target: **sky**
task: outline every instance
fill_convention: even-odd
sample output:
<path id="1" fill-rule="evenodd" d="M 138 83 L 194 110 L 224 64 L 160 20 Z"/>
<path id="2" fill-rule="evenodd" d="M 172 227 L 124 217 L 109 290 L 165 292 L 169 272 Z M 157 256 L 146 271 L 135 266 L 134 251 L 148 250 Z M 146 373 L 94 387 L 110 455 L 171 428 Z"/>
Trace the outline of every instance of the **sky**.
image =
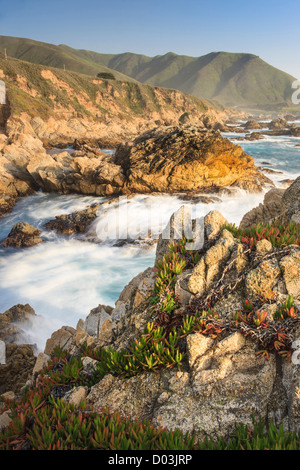
<path id="1" fill-rule="evenodd" d="M 270 64 L 300 79 L 300 62 L 299 58 L 300 32 L 299 24 L 300 12 L 300 0 L 253 0 L 246 2 L 239 0 L 86 0 L 0 0 L 0 35 L 24 37 L 54 44 L 66 44 L 77 49 L 87 49 L 103 53 L 114 53 L 132 52 L 149 56 L 162 55 L 169 52 L 196 57 L 215 51 L 238 52 L 245 52 L 257 55 Z"/>

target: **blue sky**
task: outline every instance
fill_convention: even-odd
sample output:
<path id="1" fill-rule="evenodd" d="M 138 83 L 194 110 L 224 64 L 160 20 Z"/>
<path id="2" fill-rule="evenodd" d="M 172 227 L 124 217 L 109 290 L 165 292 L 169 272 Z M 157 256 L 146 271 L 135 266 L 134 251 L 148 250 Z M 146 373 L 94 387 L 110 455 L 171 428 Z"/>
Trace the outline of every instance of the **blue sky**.
<path id="1" fill-rule="evenodd" d="M 66 44 L 72 47 L 92 50 L 105 53 L 120 53 L 128 51 L 153 56 L 166 53 L 171 51 L 182 55 L 199 56 L 213 51 L 246 52 L 258 55 L 264 60 L 274 66 L 283 70 L 300 79 L 300 63 L 299 59 L 300 33 L 299 23 L 300 13 L 300 0 L 254 0 L 246 2 L 239 0 L 180 0 L 51 0 L 0 0 L 0 34 L 34 39 L 55 44 Z"/>

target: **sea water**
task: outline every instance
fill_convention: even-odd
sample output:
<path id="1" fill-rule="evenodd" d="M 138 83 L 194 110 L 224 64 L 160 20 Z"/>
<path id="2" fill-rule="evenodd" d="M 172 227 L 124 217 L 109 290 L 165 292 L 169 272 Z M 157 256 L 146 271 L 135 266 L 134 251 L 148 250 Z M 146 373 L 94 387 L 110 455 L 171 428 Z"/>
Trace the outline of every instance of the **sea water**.
<path id="1" fill-rule="evenodd" d="M 87 316 L 91 310 L 101 304 L 114 306 L 121 292 L 133 277 L 154 264 L 156 246 L 153 242 L 165 226 L 173 212 L 185 204 L 190 206 L 194 217 L 200 217 L 212 210 L 219 210 L 228 221 L 238 225 L 244 214 L 263 201 L 264 193 L 250 195 L 242 191 L 238 191 L 231 196 L 223 196 L 221 200 L 209 204 L 184 202 L 180 197 L 163 194 L 116 198 L 108 203 L 107 199 L 87 196 L 47 194 L 40 192 L 19 201 L 12 212 L 0 220 L 0 240 L 5 238 L 15 223 L 24 221 L 30 223 L 41 231 L 42 243 L 33 247 L 22 249 L 6 248 L 0 247 L 0 312 L 4 313 L 9 308 L 17 304 L 31 304 L 37 315 L 28 333 L 28 342 L 37 343 L 38 349 L 43 350 L 46 339 L 50 337 L 52 332 L 64 325 L 76 327 L 78 320 Z M 243 147 L 246 152 L 254 158 L 257 165 L 272 169 L 279 173 L 266 174 L 278 187 L 285 187 L 282 181 L 300 176 L 300 147 L 295 146 L 300 143 L 300 139 L 288 137 L 268 137 L 263 140 L 251 142 L 235 142 Z M 44 228 L 44 224 L 55 216 L 81 210 L 95 202 L 99 203 L 98 216 L 86 234 L 80 235 L 63 236 Z M 235 141 L 236 133 L 223 135 Z M 115 243 L 127 238 L 131 239 L 132 243 Z"/>

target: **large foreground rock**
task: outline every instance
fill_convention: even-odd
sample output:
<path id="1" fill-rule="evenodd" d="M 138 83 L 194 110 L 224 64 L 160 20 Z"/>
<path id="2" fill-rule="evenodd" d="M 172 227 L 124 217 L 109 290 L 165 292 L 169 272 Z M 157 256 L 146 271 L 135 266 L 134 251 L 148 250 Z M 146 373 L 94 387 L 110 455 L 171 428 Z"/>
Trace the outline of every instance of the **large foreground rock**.
<path id="1" fill-rule="evenodd" d="M 100 382 L 92 387 L 86 398 L 88 403 L 97 408 L 107 407 L 133 419 L 150 419 L 153 424 L 173 429 L 178 428 L 186 432 L 192 432 L 198 437 L 203 437 L 208 434 L 212 436 L 229 436 L 234 430 L 235 424 L 252 425 L 252 415 L 275 421 L 278 426 L 284 423 L 285 427 L 296 430 L 299 426 L 299 418 L 289 420 L 287 409 L 292 415 L 296 410 L 296 402 L 291 405 L 290 396 L 296 397 L 291 382 L 286 382 L 287 377 L 296 373 L 296 367 L 285 365 L 283 376 L 280 372 L 282 366 L 277 364 L 274 357 L 267 361 L 258 357 L 253 343 L 238 333 L 234 333 L 219 343 L 200 334 L 190 335 L 187 339 L 188 369 L 180 372 L 170 371 L 162 371 L 158 374 L 147 373 L 125 380 L 108 375 Z M 273 402 L 277 403 L 275 407 L 269 405 Z"/>
<path id="2" fill-rule="evenodd" d="M 78 387 L 66 394 L 64 399 L 76 404 L 83 398 L 96 409 L 108 408 L 132 419 L 149 419 L 153 425 L 160 425 L 171 430 L 176 428 L 193 433 L 197 437 L 202 438 L 207 435 L 228 437 L 233 433 L 237 424 L 251 425 L 253 415 L 290 431 L 298 430 L 300 425 L 300 365 L 298 360 L 289 360 L 274 351 L 267 357 L 258 353 L 262 348 L 261 337 L 265 342 L 270 335 L 284 327 L 292 344 L 300 339 L 299 313 L 300 309 L 300 249 L 295 245 L 274 249 L 269 241 L 263 240 L 257 244 L 256 250 L 250 250 L 223 227 L 226 221 L 220 212 L 212 211 L 204 217 L 201 224 L 196 224 L 188 210 L 183 205 L 171 218 L 166 227 L 171 238 L 160 239 L 157 252 L 158 260 L 162 259 L 167 249 L 167 243 L 176 239 L 185 219 L 194 230 L 195 239 L 203 242 L 198 250 L 198 262 L 194 265 L 188 264 L 186 268 L 175 280 L 176 306 L 171 315 L 170 321 L 188 313 L 199 312 L 212 308 L 218 313 L 217 324 L 221 329 L 218 338 L 196 331 L 180 339 L 181 351 L 185 354 L 181 369 L 173 368 L 162 369 L 154 373 L 145 372 L 125 379 L 108 374 L 92 387 Z M 151 300 L 157 272 L 151 267 L 133 279 L 124 289 L 114 307 L 100 305 L 91 311 L 85 320 L 80 320 L 76 329 L 65 327 L 53 334 L 46 344 L 45 354 L 49 355 L 57 345 L 72 354 L 77 354 L 81 345 L 111 347 L 115 350 L 129 351 L 130 344 L 141 337 L 147 324 L 157 321 L 157 313 Z M 233 322 L 234 314 L 242 310 L 245 299 L 252 301 L 256 310 L 266 312 L 269 325 L 266 330 L 261 327 L 254 329 L 246 322 Z M 276 320 L 273 315 L 289 295 L 293 295 L 295 317 L 288 319 L 287 323 Z M 84 373 L 90 373 L 97 368 L 97 361 L 88 357 L 82 357 Z"/>

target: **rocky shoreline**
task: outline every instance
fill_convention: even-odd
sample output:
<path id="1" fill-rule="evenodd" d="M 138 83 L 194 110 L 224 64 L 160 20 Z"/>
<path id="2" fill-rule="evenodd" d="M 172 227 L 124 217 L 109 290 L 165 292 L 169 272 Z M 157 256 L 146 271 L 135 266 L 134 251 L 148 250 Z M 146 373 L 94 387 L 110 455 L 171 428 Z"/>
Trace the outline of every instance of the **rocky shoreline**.
<path id="1" fill-rule="evenodd" d="M 7 84 L 7 103 L 0 106 L 0 217 L 12 211 L 17 200 L 40 191 L 63 194 L 79 194 L 107 197 L 107 205 L 120 195 L 173 193 L 182 199 L 183 205 L 165 224 L 171 235 L 150 241 L 157 244 L 155 264 L 131 280 L 121 293 L 115 305 L 98 305 L 74 327 L 66 325 L 53 333 L 42 352 L 28 342 L 27 332 L 39 315 L 28 305 L 15 305 L 0 315 L 0 446 L 23 449 L 35 448 L 28 437 L 35 432 L 39 441 L 42 431 L 37 413 L 54 409 L 54 400 L 84 421 L 92 410 L 108 409 L 133 422 L 149 422 L 155 429 L 180 430 L 198 439 L 209 436 L 227 439 L 233 435 L 236 424 L 251 425 L 253 415 L 267 424 L 273 422 L 288 432 L 298 432 L 300 423 L 300 369 L 297 346 L 300 339 L 300 179 L 288 181 L 286 190 L 276 188 L 266 174 L 270 169 L 256 167 L 253 158 L 220 134 L 236 134 L 235 141 L 254 141 L 269 136 L 300 136 L 297 116 L 273 116 L 263 123 L 264 117 L 219 108 L 177 91 L 124 82 L 81 78 L 80 85 L 71 74 L 40 66 L 17 63 L 0 57 L 0 74 Z M 251 194 L 269 189 L 262 204 L 245 215 L 239 227 L 235 227 L 218 212 L 210 211 L 201 219 L 193 220 L 185 201 L 207 203 L 218 201 L 221 194 L 235 192 L 237 187 Z M 84 233 L 95 219 L 99 206 L 95 204 L 74 213 L 54 217 L 44 227 L 65 236 Z M 2 242 L 4 249 L 29 247 L 43 242 L 40 231 L 25 222 L 18 222 Z M 174 234 L 180 233 L 185 221 L 192 232 L 184 235 L 198 248 L 187 250 L 187 241 Z M 51 416 L 50 434 L 55 436 L 55 419 Z M 30 80 L 33 68 L 36 80 Z M 15 429 L 14 418 L 20 421 Z M 59 433 L 64 426 L 59 422 Z"/>
<path id="2" fill-rule="evenodd" d="M 293 344 L 300 339 L 300 262 L 299 239 L 283 245 L 275 245 L 265 238 L 258 237 L 254 245 L 245 235 L 240 235 L 221 214 L 215 211 L 210 212 L 203 218 L 202 225 L 193 220 L 194 242 L 200 236 L 203 244 L 191 255 L 185 255 L 184 270 L 174 271 L 174 306 L 169 298 L 173 290 L 158 291 L 158 273 L 170 254 L 170 243 L 180 243 L 176 236 L 184 220 L 191 220 L 191 214 L 185 205 L 171 217 L 171 238 L 165 240 L 161 235 L 157 246 L 156 267 L 150 267 L 131 281 L 124 289 L 114 307 L 100 305 L 91 311 L 85 320 L 80 320 L 75 328 L 65 326 L 51 335 L 46 344 L 45 350 L 34 359 L 34 347 L 18 345 L 14 342 L 22 332 L 22 327 L 35 314 L 29 306 L 18 305 L 1 315 L 1 340 L 7 342 L 8 366 L 0 366 L 3 396 L 18 401 L 21 388 L 35 387 L 39 380 L 39 375 L 50 360 L 55 348 L 59 347 L 71 357 L 82 357 L 82 376 L 90 377 L 97 368 L 98 361 L 86 352 L 102 348 L 120 353 L 120 363 L 123 351 L 129 356 L 133 344 L 139 341 L 148 325 L 153 324 L 171 333 L 175 326 L 197 318 L 194 313 L 208 311 L 194 331 L 186 323 L 179 349 L 184 358 L 180 367 L 154 367 L 124 376 L 111 366 L 103 377 L 92 386 L 78 385 L 61 390 L 64 401 L 78 407 L 82 399 L 92 408 L 108 407 L 112 412 L 116 411 L 133 420 L 148 420 L 153 425 L 190 432 L 199 438 L 207 435 L 230 436 L 236 424 L 251 425 L 252 414 L 267 422 L 271 421 L 289 431 L 299 431 L 299 361 L 286 360 L 286 355 L 293 354 Z M 281 196 L 279 209 L 278 195 L 272 189 L 266 196 L 264 205 L 255 210 L 256 221 L 266 223 L 299 224 L 300 177 Z M 252 213 L 244 216 L 240 229 L 251 225 Z M 10 419 L 6 410 L 0 418 L 1 425 L 9 425 Z M 174 251 L 171 259 L 180 261 L 181 251 Z M 202 236 L 194 227 L 204 226 Z M 293 303 L 287 307 L 287 297 L 293 298 Z M 289 316 L 283 317 L 283 304 Z M 18 363 L 22 374 L 16 370 Z"/>
<path id="3" fill-rule="evenodd" d="M 98 348 L 120 354 L 120 364 L 147 330 L 151 324 L 169 333 L 182 322 L 186 313 L 195 318 L 195 308 L 202 311 L 214 308 L 218 315 L 200 320 L 205 327 L 183 334 L 172 365 L 126 374 L 108 369 L 98 382 L 91 385 L 55 386 L 54 395 L 77 407 L 83 399 L 89 407 L 100 408 L 107 407 L 133 420 L 148 420 L 155 427 L 163 426 L 170 430 L 177 428 L 201 438 L 206 435 L 229 436 L 237 423 L 250 424 L 252 414 L 282 424 L 289 431 L 299 430 L 299 365 L 284 361 L 274 346 L 271 352 L 266 348 L 262 356 L 257 355 L 258 348 L 271 345 L 252 324 L 232 322 L 232 315 L 245 315 L 245 299 L 255 307 L 255 320 L 280 334 L 273 317 L 289 295 L 293 297 L 293 315 L 284 322 L 284 354 L 292 354 L 292 343 L 299 338 L 299 243 L 279 249 L 266 240 L 260 240 L 252 251 L 232 231 L 223 227 L 231 224 L 215 211 L 208 213 L 203 222 L 204 236 L 202 248 L 192 253 L 184 260 L 185 268 L 174 277 L 171 291 L 157 297 L 157 271 L 168 255 L 171 239 L 158 239 L 156 264 L 134 278 L 124 289 L 114 307 L 105 305 L 96 306 L 84 320 L 80 320 L 75 328 L 66 325 L 49 338 L 43 352 L 37 352 L 35 345 L 25 344 L 25 333 L 36 314 L 29 305 L 17 305 L 0 315 L 0 340 L 6 344 L 6 364 L 0 364 L 1 399 L 3 403 L 19 403 L 24 390 L 34 390 L 57 348 L 82 362 L 81 377 L 91 378 L 99 366 L 99 361 L 85 351 Z M 228 116 L 207 111 L 195 122 L 187 116 L 179 122 L 157 122 L 155 127 L 120 129 L 109 134 L 95 127 L 88 134 L 82 122 L 77 121 L 59 129 L 57 123 L 23 115 L 17 119 L 7 112 L 4 124 L 5 130 L 0 137 L 0 215 L 10 212 L 18 199 L 39 190 L 64 194 L 75 193 L 113 198 L 122 195 L 169 193 L 177 195 L 184 201 L 199 201 L 206 203 L 218 200 L 219 195 L 240 188 L 250 193 L 271 189 L 266 193 L 264 203 L 244 216 L 239 229 L 244 230 L 259 222 L 266 224 L 274 219 L 286 225 L 292 222 L 299 225 L 299 179 L 289 183 L 287 190 L 277 189 L 264 173 L 240 147 L 221 136 L 221 132 L 246 133 L 244 139 L 254 140 L 266 135 L 298 135 L 298 127 L 281 119 L 270 121 L 268 125 L 252 121 L 230 124 Z M 84 233 L 96 217 L 98 206 L 94 205 L 83 210 L 51 219 L 44 227 L 64 235 Z M 2 243 L 4 247 L 28 247 L 42 242 L 40 231 L 25 223 L 17 223 Z M 9 427 L 11 421 L 9 406 L 0 404 L 0 429 Z M 184 207 L 169 220 L 173 230 L 189 213 Z M 192 227 L 198 227 L 197 221 L 192 221 Z"/>
<path id="4" fill-rule="evenodd" d="M 12 210 L 15 202 L 19 197 L 26 196 L 40 189 L 46 192 L 55 192 L 63 194 L 72 193 L 110 197 L 123 194 L 146 193 L 156 192 L 201 194 L 207 192 L 217 192 L 229 187 L 239 187 L 251 192 L 261 191 L 265 185 L 272 185 L 271 181 L 255 167 L 253 159 L 244 153 L 239 146 L 222 137 L 218 131 L 210 130 L 199 125 L 185 124 L 178 126 L 160 126 L 118 145 L 114 153 L 104 153 L 91 141 L 76 141 L 73 151 L 47 151 L 41 139 L 34 135 L 23 133 L 3 141 L 0 163 L 2 170 L 0 182 L 1 195 L 0 202 L 0 211 L 2 215 Z"/>
<path id="5" fill-rule="evenodd" d="M 136 129 L 132 127 L 109 131 L 109 125 L 93 130 L 90 123 L 62 121 L 59 129 L 51 118 L 46 122 L 39 118 L 32 118 L 24 114 L 17 118 L 7 113 L 4 130 L 0 137 L 0 165 L 1 169 L 0 188 L 0 215 L 11 211 L 18 198 L 32 194 L 39 189 L 51 192 L 90 194 L 109 196 L 142 191 L 191 192 L 216 192 L 222 188 L 235 184 L 248 190 L 258 191 L 266 181 L 259 172 L 262 168 L 255 172 L 251 159 L 247 160 L 243 153 L 220 137 L 219 132 L 245 133 L 245 137 L 235 136 L 236 141 L 259 140 L 267 136 L 299 136 L 299 127 L 283 118 L 279 118 L 263 123 L 252 118 L 245 122 L 231 121 L 227 113 L 208 111 L 196 120 L 191 117 L 178 125 L 174 118 L 171 125 L 157 121 L 157 126 Z M 199 176 L 189 183 L 190 176 L 195 173 L 203 174 L 202 180 Z M 173 169 L 167 162 L 174 155 L 176 162 Z M 214 163 L 209 160 L 210 151 L 217 157 Z M 227 156 L 219 162 L 218 153 L 225 152 Z M 114 149 L 114 152 L 105 153 L 99 149 Z M 242 182 L 242 173 L 245 169 L 245 183 Z M 222 171 L 215 171 L 221 162 Z M 166 162 L 158 155 L 166 155 Z M 74 128 L 73 134 L 67 134 Z M 227 174 L 232 173 L 232 179 Z"/>

